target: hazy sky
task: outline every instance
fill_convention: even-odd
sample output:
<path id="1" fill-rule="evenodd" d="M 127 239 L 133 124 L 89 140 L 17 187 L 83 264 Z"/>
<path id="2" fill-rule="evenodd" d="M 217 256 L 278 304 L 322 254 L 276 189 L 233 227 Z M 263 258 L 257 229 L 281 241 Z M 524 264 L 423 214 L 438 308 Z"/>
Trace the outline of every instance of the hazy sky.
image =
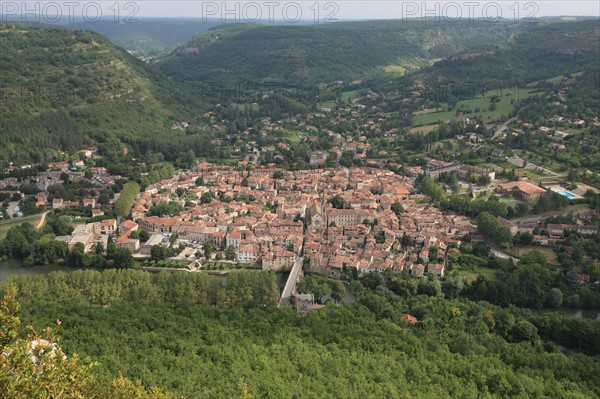
<path id="1" fill-rule="evenodd" d="M 596 0 L 586 1 L 501 1 L 443 1 L 349 0 L 325 1 L 304 0 L 296 1 L 280 1 L 276 0 L 227 2 L 217 1 L 197 1 L 193 0 L 168 2 L 152 0 L 138 3 L 140 8 L 140 15 L 155 16 L 178 16 L 185 15 L 223 17 L 233 19 L 235 15 L 241 19 L 250 20 L 257 17 L 267 22 L 271 14 L 277 19 L 295 20 L 298 10 L 304 20 L 313 20 L 318 10 L 320 19 L 328 18 L 347 19 L 416 18 L 436 15 L 450 19 L 462 19 L 500 16 L 512 19 L 517 15 L 522 18 L 527 16 L 586 15 L 600 16 L 600 2 Z"/>
<path id="2" fill-rule="evenodd" d="M 436 18 L 451 21 L 462 21 L 477 18 L 487 18 L 491 20 L 497 17 L 508 19 L 564 15 L 583 15 L 600 16 L 600 2 L 596 0 L 556 1 L 551 0 L 533 1 L 477 1 L 471 0 L 459 1 L 341 0 L 331 1 L 301 0 L 211 1 L 189 0 L 182 1 L 148 0 L 135 1 L 121 0 L 96 0 L 95 2 L 70 0 L 40 1 L 31 0 L 19 1 L 0 0 L 0 14 L 17 16 L 24 15 L 29 20 L 28 13 L 36 12 L 49 20 L 59 14 L 63 20 L 73 16 L 78 19 L 84 17 L 91 21 L 102 20 L 130 21 L 136 17 L 190 17 L 217 18 L 225 22 L 259 22 L 266 23 L 274 21 L 334 22 L 338 20 L 353 19 L 390 19 L 419 18 L 432 21 Z"/>

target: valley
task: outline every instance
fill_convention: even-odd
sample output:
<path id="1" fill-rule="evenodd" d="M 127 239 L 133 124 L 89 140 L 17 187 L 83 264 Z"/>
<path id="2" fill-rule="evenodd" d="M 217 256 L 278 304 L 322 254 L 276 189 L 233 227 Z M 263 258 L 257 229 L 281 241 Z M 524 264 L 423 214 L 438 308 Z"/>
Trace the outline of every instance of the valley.
<path id="1" fill-rule="evenodd" d="M 60 29 L 7 22 L 0 24 L 0 292 L 0 386 L 8 398 L 47 397 L 58 388 L 61 397 L 138 398 L 418 398 L 597 397 L 600 344 L 600 252 L 600 27 L 596 18 L 542 19 L 534 23 L 508 20 L 425 23 L 417 20 L 346 21 L 333 24 L 220 24 L 215 20 L 197 27 L 198 20 L 156 18 L 134 26 L 99 24 L 93 32 L 82 21 Z M 74 376 L 81 384 L 65 384 L 62 375 Z"/>

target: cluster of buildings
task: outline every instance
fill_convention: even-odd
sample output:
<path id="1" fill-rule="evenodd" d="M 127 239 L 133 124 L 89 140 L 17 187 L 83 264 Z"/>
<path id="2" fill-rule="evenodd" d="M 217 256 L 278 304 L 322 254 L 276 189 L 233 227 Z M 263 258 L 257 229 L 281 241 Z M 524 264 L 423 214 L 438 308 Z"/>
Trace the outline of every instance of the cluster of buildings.
<path id="1" fill-rule="evenodd" d="M 133 205 L 132 216 L 139 227 L 155 235 L 150 238 L 158 243 L 168 243 L 164 236 L 174 235 L 183 242 L 208 243 L 220 250 L 232 247 L 237 263 L 260 264 L 264 270 L 279 270 L 291 268 L 295 262 L 304 260 L 307 270 L 337 277 L 354 269 L 360 274 L 390 270 L 397 272 L 407 271 L 418 276 L 428 273 L 444 276 L 447 253 L 452 243 L 457 243 L 464 234 L 473 232 L 477 229 L 466 217 L 446 214 L 428 204 L 425 197 L 414 194 L 410 179 L 386 170 L 371 168 L 337 168 L 294 171 L 283 171 L 271 167 L 243 170 L 202 163 L 193 170 L 183 175 L 147 187 Z M 148 210 L 162 201 L 176 201 L 185 209 L 177 215 L 146 216 Z M 402 204 L 405 211 L 397 215 L 390 208 L 396 201 Z M 343 209 L 333 208 L 333 198 L 344 204 Z M 213 200 L 207 203 L 200 202 L 209 193 Z M 284 174 L 282 178 L 274 178 L 278 170 Z M 200 178 L 204 184 L 196 186 L 195 181 Z M 404 236 L 406 242 L 404 246 L 399 242 Z M 183 190 L 185 198 L 179 196 Z"/>
<path id="2" fill-rule="evenodd" d="M 109 238 L 114 235 L 117 227 L 115 219 L 109 219 L 101 222 L 77 225 L 74 229 L 71 235 L 65 236 L 60 236 L 56 237 L 57 240 L 67 242 L 69 251 L 72 251 L 78 243 L 82 244 L 85 252 L 91 251 L 94 246 L 100 243 L 106 249 Z"/>
<path id="3" fill-rule="evenodd" d="M 135 253 L 140 247 L 140 240 L 130 237 L 132 232 L 138 229 L 138 225 L 134 222 L 129 220 L 122 221 L 117 227 L 116 219 L 108 219 L 98 222 L 83 224 L 78 224 L 70 235 L 64 236 L 57 236 L 56 240 L 67 242 L 68 250 L 72 251 L 78 243 L 83 244 L 84 252 L 88 252 L 94 249 L 96 245 L 101 244 L 102 248 L 106 249 L 108 244 L 109 239 L 113 239 L 117 248 L 126 248 Z"/>
<path id="4" fill-rule="evenodd" d="M 109 237 L 120 247 L 129 249 L 140 257 L 149 256 L 153 245 L 168 246 L 173 245 L 172 235 L 178 244 L 200 247 L 210 244 L 216 251 L 233 251 L 236 263 L 260 266 L 264 270 L 288 270 L 297 262 L 303 262 L 306 270 L 336 277 L 355 271 L 359 274 L 406 271 L 419 277 L 428 273 L 444 276 L 447 257 L 460 243 L 460 237 L 477 230 L 467 217 L 444 213 L 429 204 L 424 196 L 415 194 L 410 179 L 387 170 L 374 168 L 334 168 L 294 171 L 285 171 L 271 167 L 248 169 L 219 166 L 205 163 L 176 177 L 149 186 L 137 197 L 131 212 L 132 220 L 117 221 L 112 219 L 77 226 L 71 235 L 56 238 L 67 242 L 71 251 L 80 242 L 88 252 L 99 242 L 106 248 Z M 148 211 L 161 202 L 175 202 L 184 209 L 176 215 L 149 216 Z M 141 228 L 150 233 L 150 239 L 142 243 L 133 232 Z M 404 210 L 394 212 L 391 206 L 399 202 Z"/>
<path id="5" fill-rule="evenodd" d="M 360 207 L 349 209 L 335 209 L 321 199 L 312 202 L 307 209 L 306 218 L 307 228 L 304 251 L 304 255 L 308 260 L 307 270 L 335 277 L 339 277 L 355 269 L 361 275 L 374 272 L 382 273 L 388 270 L 399 273 L 406 271 L 421 278 L 426 272 L 443 277 L 448 254 L 460 244 L 460 238 L 468 233 L 474 232 L 476 228 L 467 217 L 445 214 L 431 206 L 419 195 L 406 194 L 406 189 L 390 186 L 388 190 L 384 189 L 383 194 L 374 196 L 374 201 L 360 201 Z M 403 205 L 404 211 L 398 215 L 390 210 L 390 205 L 397 201 Z"/>

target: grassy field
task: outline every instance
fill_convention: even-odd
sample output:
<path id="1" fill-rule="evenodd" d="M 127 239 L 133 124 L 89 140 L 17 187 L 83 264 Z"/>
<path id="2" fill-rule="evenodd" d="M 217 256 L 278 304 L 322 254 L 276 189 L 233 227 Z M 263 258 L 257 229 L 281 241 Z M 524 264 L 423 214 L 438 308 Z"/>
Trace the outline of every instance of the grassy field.
<path id="1" fill-rule="evenodd" d="M 532 180 L 536 180 L 544 177 L 548 176 L 539 171 L 531 169 L 519 169 L 519 172 L 526 174 L 529 179 Z"/>
<path id="2" fill-rule="evenodd" d="M 84 224 L 91 223 L 93 218 L 80 218 L 78 219 L 76 218 L 71 220 L 71 224 L 74 225 Z"/>
<path id="3" fill-rule="evenodd" d="M 450 111 L 431 112 L 419 115 L 415 115 L 412 119 L 413 126 L 430 125 L 441 121 L 445 121 L 456 118 L 456 112 L 460 111 L 464 112 L 464 117 L 473 117 L 477 115 L 482 117 L 485 122 L 491 122 L 498 121 L 503 115 L 507 117 L 513 108 L 511 101 L 526 98 L 533 93 L 533 89 L 517 89 L 490 90 L 481 96 L 471 99 L 458 101 L 454 109 Z M 490 99 L 494 96 L 498 96 L 499 101 L 495 103 L 496 108 L 490 111 Z"/>
<path id="4" fill-rule="evenodd" d="M 435 112 L 416 115 L 412 118 L 412 122 L 413 126 L 417 126 L 428 125 L 434 124 L 440 121 L 445 121 L 451 119 L 456 118 L 456 111 L 445 111 L 440 112 Z"/>
<path id="5" fill-rule="evenodd" d="M 409 129 L 409 132 L 413 133 L 418 132 L 424 133 L 428 133 L 435 129 L 440 125 L 436 124 L 433 124 L 431 125 L 425 125 L 421 126 L 413 127 Z"/>
<path id="6" fill-rule="evenodd" d="M 548 247 L 532 246 L 514 246 L 511 250 L 512 254 L 516 256 L 522 256 L 528 252 L 536 250 L 541 253 L 545 257 L 547 261 L 549 266 L 558 266 L 560 265 L 556 254 L 553 249 Z"/>
<path id="7" fill-rule="evenodd" d="M 469 283 L 476 280 L 479 276 L 483 276 L 488 280 L 492 281 L 496 279 L 496 270 L 494 269 L 482 267 L 476 269 L 476 271 L 469 271 L 460 269 L 455 267 L 455 268 L 451 273 L 465 278 Z"/>
<path id="8" fill-rule="evenodd" d="M 10 220 L 2 222 L 0 222 L 0 240 L 5 238 L 7 233 L 10 228 L 27 222 L 35 226 L 37 225 L 42 217 L 42 214 L 28 216 L 14 220 Z"/>
<path id="9" fill-rule="evenodd" d="M 545 212 L 541 214 L 531 214 L 520 218 L 510 219 L 514 222 L 524 222 L 542 220 L 549 217 L 560 214 L 566 214 L 570 212 L 576 212 L 588 210 L 590 209 L 589 204 L 576 204 L 574 205 L 570 205 L 565 208 L 561 210 L 553 210 Z"/>
<path id="10" fill-rule="evenodd" d="M 506 203 L 508 205 L 514 207 L 520 203 L 523 202 L 510 197 L 504 195 L 500 197 L 500 202 Z"/>
<path id="11" fill-rule="evenodd" d="M 331 100 L 323 102 L 320 104 L 320 108 L 322 109 L 324 108 L 333 109 L 336 107 L 336 103 L 334 100 Z"/>
<path id="12" fill-rule="evenodd" d="M 388 73 L 398 76 L 402 76 L 406 73 L 406 68 L 403 67 L 398 65 L 389 65 L 383 67 L 383 70 Z"/>
<path id="13" fill-rule="evenodd" d="M 565 165 L 558 162 L 550 157 L 541 157 L 535 152 L 524 150 L 518 150 L 514 153 L 524 159 L 539 166 L 541 166 L 560 174 L 566 169 Z"/>
<path id="14" fill-rule="evenodd" d="M 212 262 L 204 263 L 202 266 L 202 270 L 226 270 L 247 269 L 255 269 L 257 268 L 255 264 L 236 264 L 214 261 Z"/>
<path id="15" fill-rule="evenodd" d="M 418 57 L 407 57 L 399 61 L 399 64 L 392 64 L 380 67 L 383 71 L 391 75 L 398 77 L 405 75 L 408 72 L 412 72 L 428 66 L 432 65 L 436 62 L 441 60 L 443 58 L 434 58 L 429 60 Z"/>
<path id="16" fill-rule="evenodd" d="M 557 84 L 561 83 L 565 76 L 563 75 L 557 75 L 557 76 L 547 79 L 546 81 L 553 84 Z M 582 72 L 572 73 L 571 76 L 572 78 L 579 77 L 584 73 Z"/>
<path id="17" fill-rule="evenodd" d="M 347 101 L 357 97 L 357 90 L 352 90 L 354 91 L 349 91 L 343 92 L 341 93 L 341 97 L 343 101 Z"/>
<path id="18" fill-rule="evenodd" d="M 553 84 L 557 84 L 561 82 L 563 80 L 564 76 L 565 75 L 560 75 L 553 77 L 546 80 L 548 82 Z"/>
<path id="19" fill-rule="evenodd" d="M 288 131 L 288 135 L 284 138 L 294 143 L 296 143 L 300 141 L 300 139 L 299 132 L 295 131 Z"/>
<path id="20" fill-rule="evenodd" d="M 244 111 L 245 109 L 245 107 L 249 107 L 252 111 L 258 112 L 259 110 L 259 105 L 256 103 L 251 103 L 253 104 L 247 103 L 242 103 L 244 104 L 237 103 L 233 103 L 232 102 L 231 107 L 237 108 L 240 111 Z"/>

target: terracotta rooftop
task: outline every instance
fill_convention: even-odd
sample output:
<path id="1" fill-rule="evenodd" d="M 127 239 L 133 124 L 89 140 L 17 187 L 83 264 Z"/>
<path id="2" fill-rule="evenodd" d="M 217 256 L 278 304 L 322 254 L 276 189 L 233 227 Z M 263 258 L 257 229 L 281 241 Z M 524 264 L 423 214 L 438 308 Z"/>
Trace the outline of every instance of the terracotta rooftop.
<path id="1" fill-rule="evenodd" d="M 508 183 L 498 185 L 504 190 L 511 190 L 515 188 L 527 194 L 541 194 L 546 192 L 546 190 L 540 187 L 525 181 L 516 181 Z"/>

